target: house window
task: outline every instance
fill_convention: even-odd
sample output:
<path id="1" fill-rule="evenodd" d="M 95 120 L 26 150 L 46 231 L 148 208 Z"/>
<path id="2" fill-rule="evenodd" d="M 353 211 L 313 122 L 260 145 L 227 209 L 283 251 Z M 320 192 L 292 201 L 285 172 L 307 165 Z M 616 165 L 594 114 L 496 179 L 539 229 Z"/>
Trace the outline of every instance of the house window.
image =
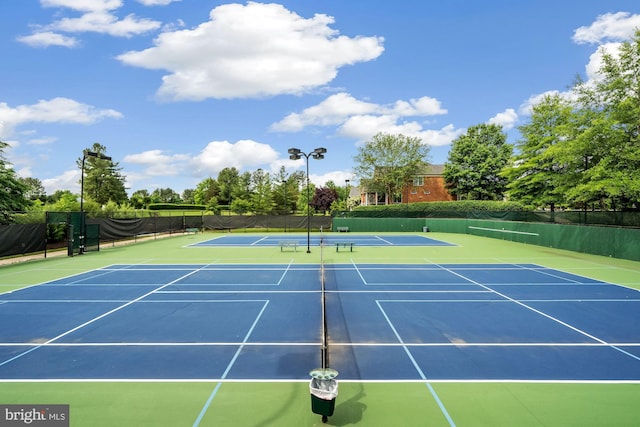
<path id="1" fill-rule="evenodd" d="M 423 186 L 424 184 L 424 177 L 422 176 L 417 176 L 413 178 L 413 186 Z"/>

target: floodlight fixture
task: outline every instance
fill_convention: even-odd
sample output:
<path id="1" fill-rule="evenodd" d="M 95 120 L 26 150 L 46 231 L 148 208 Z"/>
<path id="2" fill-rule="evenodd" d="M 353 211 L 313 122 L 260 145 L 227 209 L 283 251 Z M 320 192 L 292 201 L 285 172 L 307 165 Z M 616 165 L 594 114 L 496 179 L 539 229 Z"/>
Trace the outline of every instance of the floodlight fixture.
<path id="1" fill-rule="evenodd" d="M 306 160 L 306 169 L 307 191 L 307 204 L 308 202 L 307 211 L 307 253 L 310 253 L 310 207 L 311 203 L 310 194 L 309 167 L 309 157 L 319 160 L 324 158 L 324 155 L 327 151 L 327 149 L 323 147 L 319 147 L 311 152 L 307 153 L 302 152 L 299 148 L 289 148 L 287 152 L 291 155 L 288 157 L 292 160 L 298 160 L 304 156 Z"/>
<path id="2" fill-rule="evenodd" d="M 85 166 L 85 162 L 87 157 L 92 157 L 97 158 L 102 160 L 111 161 L 112 158 L 101 153 L 96 152 L 88 150 L 84 150 L 82 159 L 81 168 L 81 184 L 80 205 L 81 227 L 80 233 L 81 233 L 80 237 L 79 254 L 83 254 L 85 252 L 86 234 L 86 226 L 85 222 L 83 200 L 84 202 L 84 184 Z"/>

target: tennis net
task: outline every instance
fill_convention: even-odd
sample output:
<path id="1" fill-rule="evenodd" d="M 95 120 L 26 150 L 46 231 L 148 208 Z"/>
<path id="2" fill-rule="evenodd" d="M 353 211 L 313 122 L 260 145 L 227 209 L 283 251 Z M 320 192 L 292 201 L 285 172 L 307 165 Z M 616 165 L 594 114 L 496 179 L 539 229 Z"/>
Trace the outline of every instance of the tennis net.
<path id="1" fill-rule="evenodd" d="M 321 294 L 321 307 L 322 327 L 321 350 L 321 356 L 322 368 L 324 369 L 329 367 L 328 356 L 328 333 L 326 311 L 326 287 L 324 255 L 324 239 L 321 238 L 320 243 L 320 272 Z"/>

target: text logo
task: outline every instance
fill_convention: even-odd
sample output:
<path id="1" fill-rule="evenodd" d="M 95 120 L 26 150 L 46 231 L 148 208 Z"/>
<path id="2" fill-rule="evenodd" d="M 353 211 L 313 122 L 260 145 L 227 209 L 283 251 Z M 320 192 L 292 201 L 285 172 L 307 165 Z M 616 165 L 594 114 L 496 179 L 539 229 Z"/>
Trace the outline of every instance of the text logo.
<path id="1" fill-rule="evenodd" d="M 69 405 L 63 405 L 59 404 L 51 405 L 25 404 L 19 405 L 0 405 L 0 427 L 30 426 L 41 427 L 69 427 Z"/>

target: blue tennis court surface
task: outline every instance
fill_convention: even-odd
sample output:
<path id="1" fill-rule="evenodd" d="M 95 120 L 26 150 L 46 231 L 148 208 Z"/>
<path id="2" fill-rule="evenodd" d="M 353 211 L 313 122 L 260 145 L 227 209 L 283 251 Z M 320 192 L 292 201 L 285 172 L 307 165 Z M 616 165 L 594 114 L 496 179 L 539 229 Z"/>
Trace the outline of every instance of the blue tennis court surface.
<path id="1" fill-rule="evenodd" d="M 399 235 L 363 235 L 347 233 L 325 233 L 322 235 L 315 233 L 309 239 L 311 246 L 319 246 L 322 241 L 326 245 L 330 246 L 338 242 L 351 242 L 356 246 L 454 246 L 453 244 L 434 239 L 418 234 L 413 235 L 409 234 Z M 260 247 L 271 246 L 279 246 L 281 242 L 296 242 L 300 245 L 307 245 L 307 234 L 285 233 L 278 235 L 273 234 L 263 235 L 245 235 L 231 234 L 225 235 L 190 245 L 198 247 L 205 246 L 256 246 Z"/>
<path id="2" fill-rule="evenodd" d="M 0 295 L 0 380 L 272 380 L 308 380 L 308 371 L 320 365 L 321 327 L 321 296 L 320 267 L 315 264 L 200 264 L 150 265 L 114 265 Z M 341 380 L 414 381 L 587 381 L 640 382 L 640 295 L 639 291 L 532 264 L 424 264 L 338 264 L 325 266 L 330 367 L 339 370 Z"/>

